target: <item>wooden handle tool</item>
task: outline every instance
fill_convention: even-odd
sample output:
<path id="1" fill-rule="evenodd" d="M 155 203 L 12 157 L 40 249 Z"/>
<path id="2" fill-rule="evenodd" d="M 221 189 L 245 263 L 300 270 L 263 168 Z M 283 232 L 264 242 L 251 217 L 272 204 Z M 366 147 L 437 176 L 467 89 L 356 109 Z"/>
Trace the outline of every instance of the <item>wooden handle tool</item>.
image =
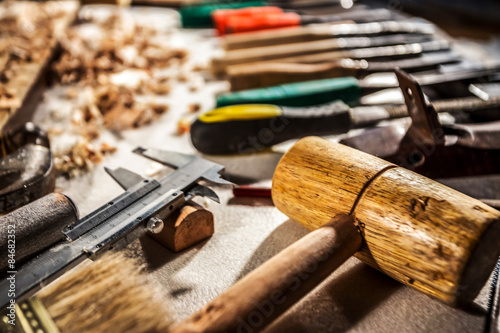
<path id="1" fill-rule="evenodd" d="M 279 60 L 275 59 L 264 60 L 255 62 L 248 62 L 243 65 L 252 67 L 262 63 L 270 63 L 274 62 L 285 63 L 304 63 L 309 64 L 325 62 L 330 62 L 340 58 L 361 59 L 386 58 L 398 58 L 415 56 L 427 52 L 443 51 L 449 48 L 449 42 L 445 40 L 436 40 L 427 42 L 374 47 L 324 52 L 286 57 L 279 58 Z M 223 74 L 228 66 L 233 65 L 231 61 L 227 61 L 223 58 L 213 59 L 211 71 L 216 75 Z"/>
<path id="2" fill-rule="evenodd" d="M 236 65 L 227 67 L 227 72 L 232 91 L 237 91 L 256 88 L 273 86 L 281 84 L 332 78 L 347 77 L 351 76 L 358 77 L 357 72 L 365 67 L 361 61 L 344 58 L 335 60 L 329 62 L 313 64 L 285 63 L 276 62 L 264 63 L 257 63 L 250 65 Z"/>
<path id="3" fill-rule="evenodd" d="M 289 83 L 339 77 L 348 76 L 353 76 L 357 78 L 361 78 L 371 73 L 378 72 L 390 72 L 398 67 L 407 71 L 421 71 L 433 69 L 443 64 L 458 62 L 459 58 L 456 54 L 449 52 L 434 52 L 430 54 L 423 54 L 418 57 L 387 61 L 368 61 L 364 59 L 356 60 L 347 58 L 339 59 L 335 59 L 331 62 L 315 63 L 311 64 L 301 63 L 263 62 L 248 65 L 235 65 L 227 67 L 227 75 L 233 91 L 272 86 Z"/>
<path id="4" fill-rule="evenodd" d="M 473 299 L 485 282 L 500 253 L 500 248 L 496 245 L 500 230 L 500 212 L 474 199 L 427 178 L 357 150 L 316 137 L 309 137 L 299 141 L 282 158 L 274 174 L 272 191 L 274 204 L 284 213 L 313 231 L 255 270 L 177 327 L 171 332 L 218 332 L 259 331 L 318 284 L 353 254 L 364 262 L 397 280 L 448 304 L 455 304 Z"/>
<path id="5" fill-rule="evenodd" d="M 339 50 L 345 50 L 363 48 L 371 48 L 383 46 L 399 45 L 413 43 L 419 43 L 429 41 L 430 37 L 426 35 L 413 35 L 397 34 L 395 35 L 382 36 L 367 38 L 369 37 L 356 37 L 329 39 L 314 41 L 309 41 L 298 43 L 293 43 L 251 48 L 231 51 L 226 52 L 224 56 L 220 58 L 215 58 L 212 62 L 212 71 L 216 74 L 228 66 L 242 64 L 257 62 L 268 60 L 274 60 L 286 57 L 300 56 Z"/>
<path id="6" fill-rule="evenodd" d="M 411 21 L 387 21 L 383 22 L 373 22 L 357 24 L 353 23 L 339 22 L 336 24 L 319 24 L 302 27 L 296 27 L 277 29 L 271 31 L 267 30 L 230 35 L 227 35 L 224 40 L 224 46 L 226 50 L 232 50 L 248 48 L 254 48 L 282 44 L 307 42 L 316 40 L 327 39 L 350 36 L 375 36 L 383 34 L 399 34 L 403 33 L 414 34 L 432 34 L 435 29 L 431 24 Z"/>
<path id="7" fill-rule="evenodd" d="M 248 33 L 228 35 L 224 39 L 224 48 L 227 50 L 233 50 L 254 47 L 258 47 L 290 43 L 297 43 L 324 39 L 332 37 L 331 30 L 331 24 L 327 24 L 323 25 L 314 25 L 299 27 L 290 27 L 272 30 L 272 34 L 268 31 L 248 32 Z"/>

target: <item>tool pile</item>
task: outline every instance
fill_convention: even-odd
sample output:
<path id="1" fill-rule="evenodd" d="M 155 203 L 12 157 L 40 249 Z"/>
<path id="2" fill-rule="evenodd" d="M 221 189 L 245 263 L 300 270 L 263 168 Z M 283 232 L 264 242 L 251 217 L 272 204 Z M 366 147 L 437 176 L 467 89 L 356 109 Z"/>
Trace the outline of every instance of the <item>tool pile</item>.
<path id="1" fill-rule="evenodd" d="M 483 58 L 474 58 L 436 24 L 371 1 L 322 0 L 220 1 L 190 1 L 176 11 L 153 6 L 170 6 L 178 0 L 111 1 L 111 6 L 91 1 L 9 2 L 0 5 L 0 94 L 1 130 L 0 225 L 0 306 L 2 315 L 1 332 L 213 332 L 390 330 L 427 331 L 478 331 L 500 332 L 497 279 L 487 283 L 499 257 L 500 217 L 500 63 Z M 356 298 L 356 280 L 378 288 L 364 276 L 353 279 L 348 290 L 333 291 L 327 281 L 351 280 L 360 264 L 383 273 L 377 278 L 402 290 L 388 298 L 388 305 L 365 294 Z M 404 297 L 419 307 L 415 324 L 405 318 Z M 378 325 L 377 305 L 390 308 L 389 325 Z M 249 170 L 269 169 L 273 180 L 244 173 Z M 344 304 L 327 299 L 329 294 L 346 293 Z M 316 291 L 321 299 L 317 306 L 303 301 Z M 432 310 L 452 319 L 446 324 L 430 316 Z M 359 316 L 336 320 L 351 309 L 361 310 Z M 396 325 L 398 315 L 405 319 L 402 327 Z M 94 167 L 102 162 L 118 166 Z M 140 2 L 154 7 L 135 7 Z"/>

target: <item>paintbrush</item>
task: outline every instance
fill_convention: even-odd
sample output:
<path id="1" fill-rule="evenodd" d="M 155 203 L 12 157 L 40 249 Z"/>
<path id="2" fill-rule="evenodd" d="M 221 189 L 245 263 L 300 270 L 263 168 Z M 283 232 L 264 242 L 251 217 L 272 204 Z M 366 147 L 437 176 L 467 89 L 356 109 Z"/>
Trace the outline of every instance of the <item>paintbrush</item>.
<path id="1" fill-rule="evenodd" d="M 40 291 L 37 295 L 15 306 L 15 317 L 11 315 L 4 316 L 3 320 L 0 324 L 0 332 L 25 332 L 70 333 L 103 332 L 110 333 L 117 332 L 121 333 L 144 332 L 166 332 L 171 324 L 171 316 L 165 301 L 161 296 L 162 292 L 156 289 L 143 273 L 144 267 L 122 253 L 109 253 L 94 262 L 87 261 Z M 22 325 L 23 331 L 19 330 Z"/>

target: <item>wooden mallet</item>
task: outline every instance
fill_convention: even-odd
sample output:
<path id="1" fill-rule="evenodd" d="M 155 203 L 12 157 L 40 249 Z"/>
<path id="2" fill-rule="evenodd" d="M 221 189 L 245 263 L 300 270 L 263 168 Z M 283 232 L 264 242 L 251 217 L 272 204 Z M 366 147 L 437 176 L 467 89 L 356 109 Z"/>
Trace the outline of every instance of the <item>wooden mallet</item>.
<path id="1" fill-rule="evenodd" d="M 274 202 L 277 208 L 291 218 L 313 231 L 259 267 L 177 327 L 173 332 L 238 332 L 249 328 L 254 332 L 259 331 L 311 290 L 353 254 L 367 264 L 397 280 L 448 304 L 453 305 L 473 300 L 487 279 L 500 253 L 498 242 L 500 231 L 500 212 L 479 201 L 413 172 L 357 150 L 316 137 L 308 137 L 297 142 L 281 159 L 274 174 L 272 192 Z"/>

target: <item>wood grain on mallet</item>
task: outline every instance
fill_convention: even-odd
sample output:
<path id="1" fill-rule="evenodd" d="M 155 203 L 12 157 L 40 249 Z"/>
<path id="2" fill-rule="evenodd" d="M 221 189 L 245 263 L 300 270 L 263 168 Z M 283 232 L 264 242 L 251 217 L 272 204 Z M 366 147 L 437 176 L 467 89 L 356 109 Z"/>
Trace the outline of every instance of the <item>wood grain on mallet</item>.
<path id="1" fill-rule="evenodd" d="M 488 277 L 498 257 L 500 248 L 494 243 L 500 234 L 500 212 L 479 201 L 406 169 L 401 168 L 375 157 L 348 147 L 318 138 L 306 138 L 301 140 L 284 155 L 277 168 L 273 180 L 273 200 L 277 208 L 288 216 L 310 229 L 317 229 L 339 213 L 352 213 L 362 231 L 364 240 L 363 250 L 355 255 L 361 260 L 403 283 L 450 304 L 470 301 L 479 291 Z"/>

